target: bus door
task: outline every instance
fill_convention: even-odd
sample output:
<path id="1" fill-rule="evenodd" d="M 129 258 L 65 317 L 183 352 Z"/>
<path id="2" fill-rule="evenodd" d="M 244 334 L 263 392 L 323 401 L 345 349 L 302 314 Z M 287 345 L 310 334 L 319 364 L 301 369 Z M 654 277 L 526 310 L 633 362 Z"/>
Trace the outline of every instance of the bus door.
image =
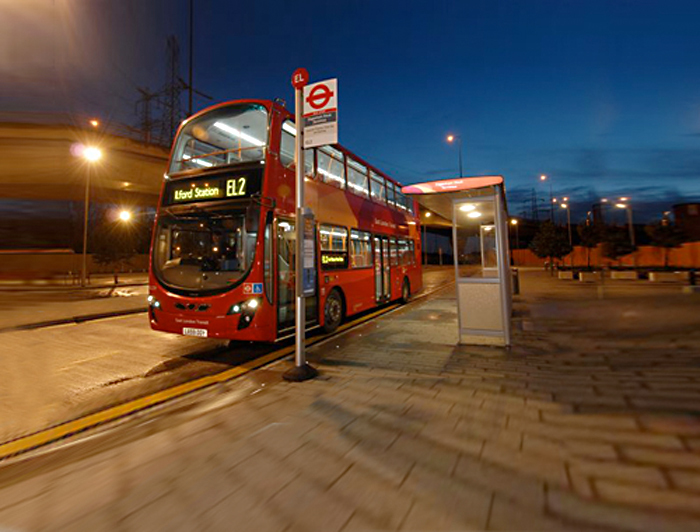
<path id="1" fill-rule="evenodd" d="M 276 225 L 277 231 L 277 304 L 278 332 L 288 332 L 293 331 L 295 324 L 295 260 L 296 242 L 295 221 L 287 219 L 279 219 Z M 318 294 L 306 298 L 306 319 L 307 327 L 318 324 L 317 308 Z"/>
<path id="2" fill-rule="evenodd" d="M 375 297 L 377 302 L 383 302 L 388 301 L 391 297 L 390 257 L 389 242 L 389 237 L 374 235 L 374 251 L 375 291 Z"/>

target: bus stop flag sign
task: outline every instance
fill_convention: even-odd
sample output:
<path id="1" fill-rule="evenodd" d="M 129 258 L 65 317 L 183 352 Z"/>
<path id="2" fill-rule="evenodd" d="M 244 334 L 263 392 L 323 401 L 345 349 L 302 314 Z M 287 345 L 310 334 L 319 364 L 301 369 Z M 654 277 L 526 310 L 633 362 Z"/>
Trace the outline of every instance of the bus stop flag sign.
<path id="1" fill-rule="evenodd" d="M 304 131 L 303 142 L 304 148 L 311 148 L 331 144 L 337 144 L 338 138 L 337 79 L 331 79 L 305 86 L 303 91 L 303 113 Z"/>

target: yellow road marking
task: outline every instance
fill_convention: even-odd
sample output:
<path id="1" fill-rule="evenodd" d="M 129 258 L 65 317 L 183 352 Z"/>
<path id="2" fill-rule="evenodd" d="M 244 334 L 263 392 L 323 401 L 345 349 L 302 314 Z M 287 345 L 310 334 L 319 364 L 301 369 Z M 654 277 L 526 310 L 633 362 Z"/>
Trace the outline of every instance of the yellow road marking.
<path id="1" fill-rule="evenodd" d="M 212 385 L 230 380 L 265 365 L 294 353 L 296 347 L 288 346 L 225 371 L 200 378 L 106 409 L 0 445 L 0 461 L 18 455 L 89 429 L 136 413 L 190 393 L 200 390 Z M 313 345 L 397 308 L 399 304 L 393 304 L 341 326 L 333 333 L 306 340 L 307 347 Z"/>

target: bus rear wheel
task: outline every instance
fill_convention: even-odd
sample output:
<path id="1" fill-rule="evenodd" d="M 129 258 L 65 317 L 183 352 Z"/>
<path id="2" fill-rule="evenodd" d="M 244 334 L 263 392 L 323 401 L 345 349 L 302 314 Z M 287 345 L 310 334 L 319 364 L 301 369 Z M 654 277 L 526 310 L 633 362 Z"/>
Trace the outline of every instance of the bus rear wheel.
<path id="1" fill-rule="evenodd" d="M 327 333 L 331 333 L 335 331 L 342 321 L 344 313 L 342 296 L 340 294 L 338 290 L 332 290 L 325 302 L 324 309 L 324 321 L 323 330 Z"/>
<path id="2" fill-rule="evenodd" d="M 401 303 L 405 304 L 409 302 L 410 296 L 410 285 L 408 279 L 404 279 L 403 286 L 402 284 L 401 300 L 400 298 Z"/>

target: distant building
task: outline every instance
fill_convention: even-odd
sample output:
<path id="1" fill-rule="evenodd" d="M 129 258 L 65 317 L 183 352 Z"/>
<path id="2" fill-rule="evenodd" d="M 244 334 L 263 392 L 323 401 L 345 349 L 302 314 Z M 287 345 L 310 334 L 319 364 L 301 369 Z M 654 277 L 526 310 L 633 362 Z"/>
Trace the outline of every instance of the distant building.
<path id="1" fill-rule="evenodd" d="M 677 225 L 691 241 L 700 241 L 700 203 L 683 203 L 674 205 L 673 208 L 674 217 Z"/>

